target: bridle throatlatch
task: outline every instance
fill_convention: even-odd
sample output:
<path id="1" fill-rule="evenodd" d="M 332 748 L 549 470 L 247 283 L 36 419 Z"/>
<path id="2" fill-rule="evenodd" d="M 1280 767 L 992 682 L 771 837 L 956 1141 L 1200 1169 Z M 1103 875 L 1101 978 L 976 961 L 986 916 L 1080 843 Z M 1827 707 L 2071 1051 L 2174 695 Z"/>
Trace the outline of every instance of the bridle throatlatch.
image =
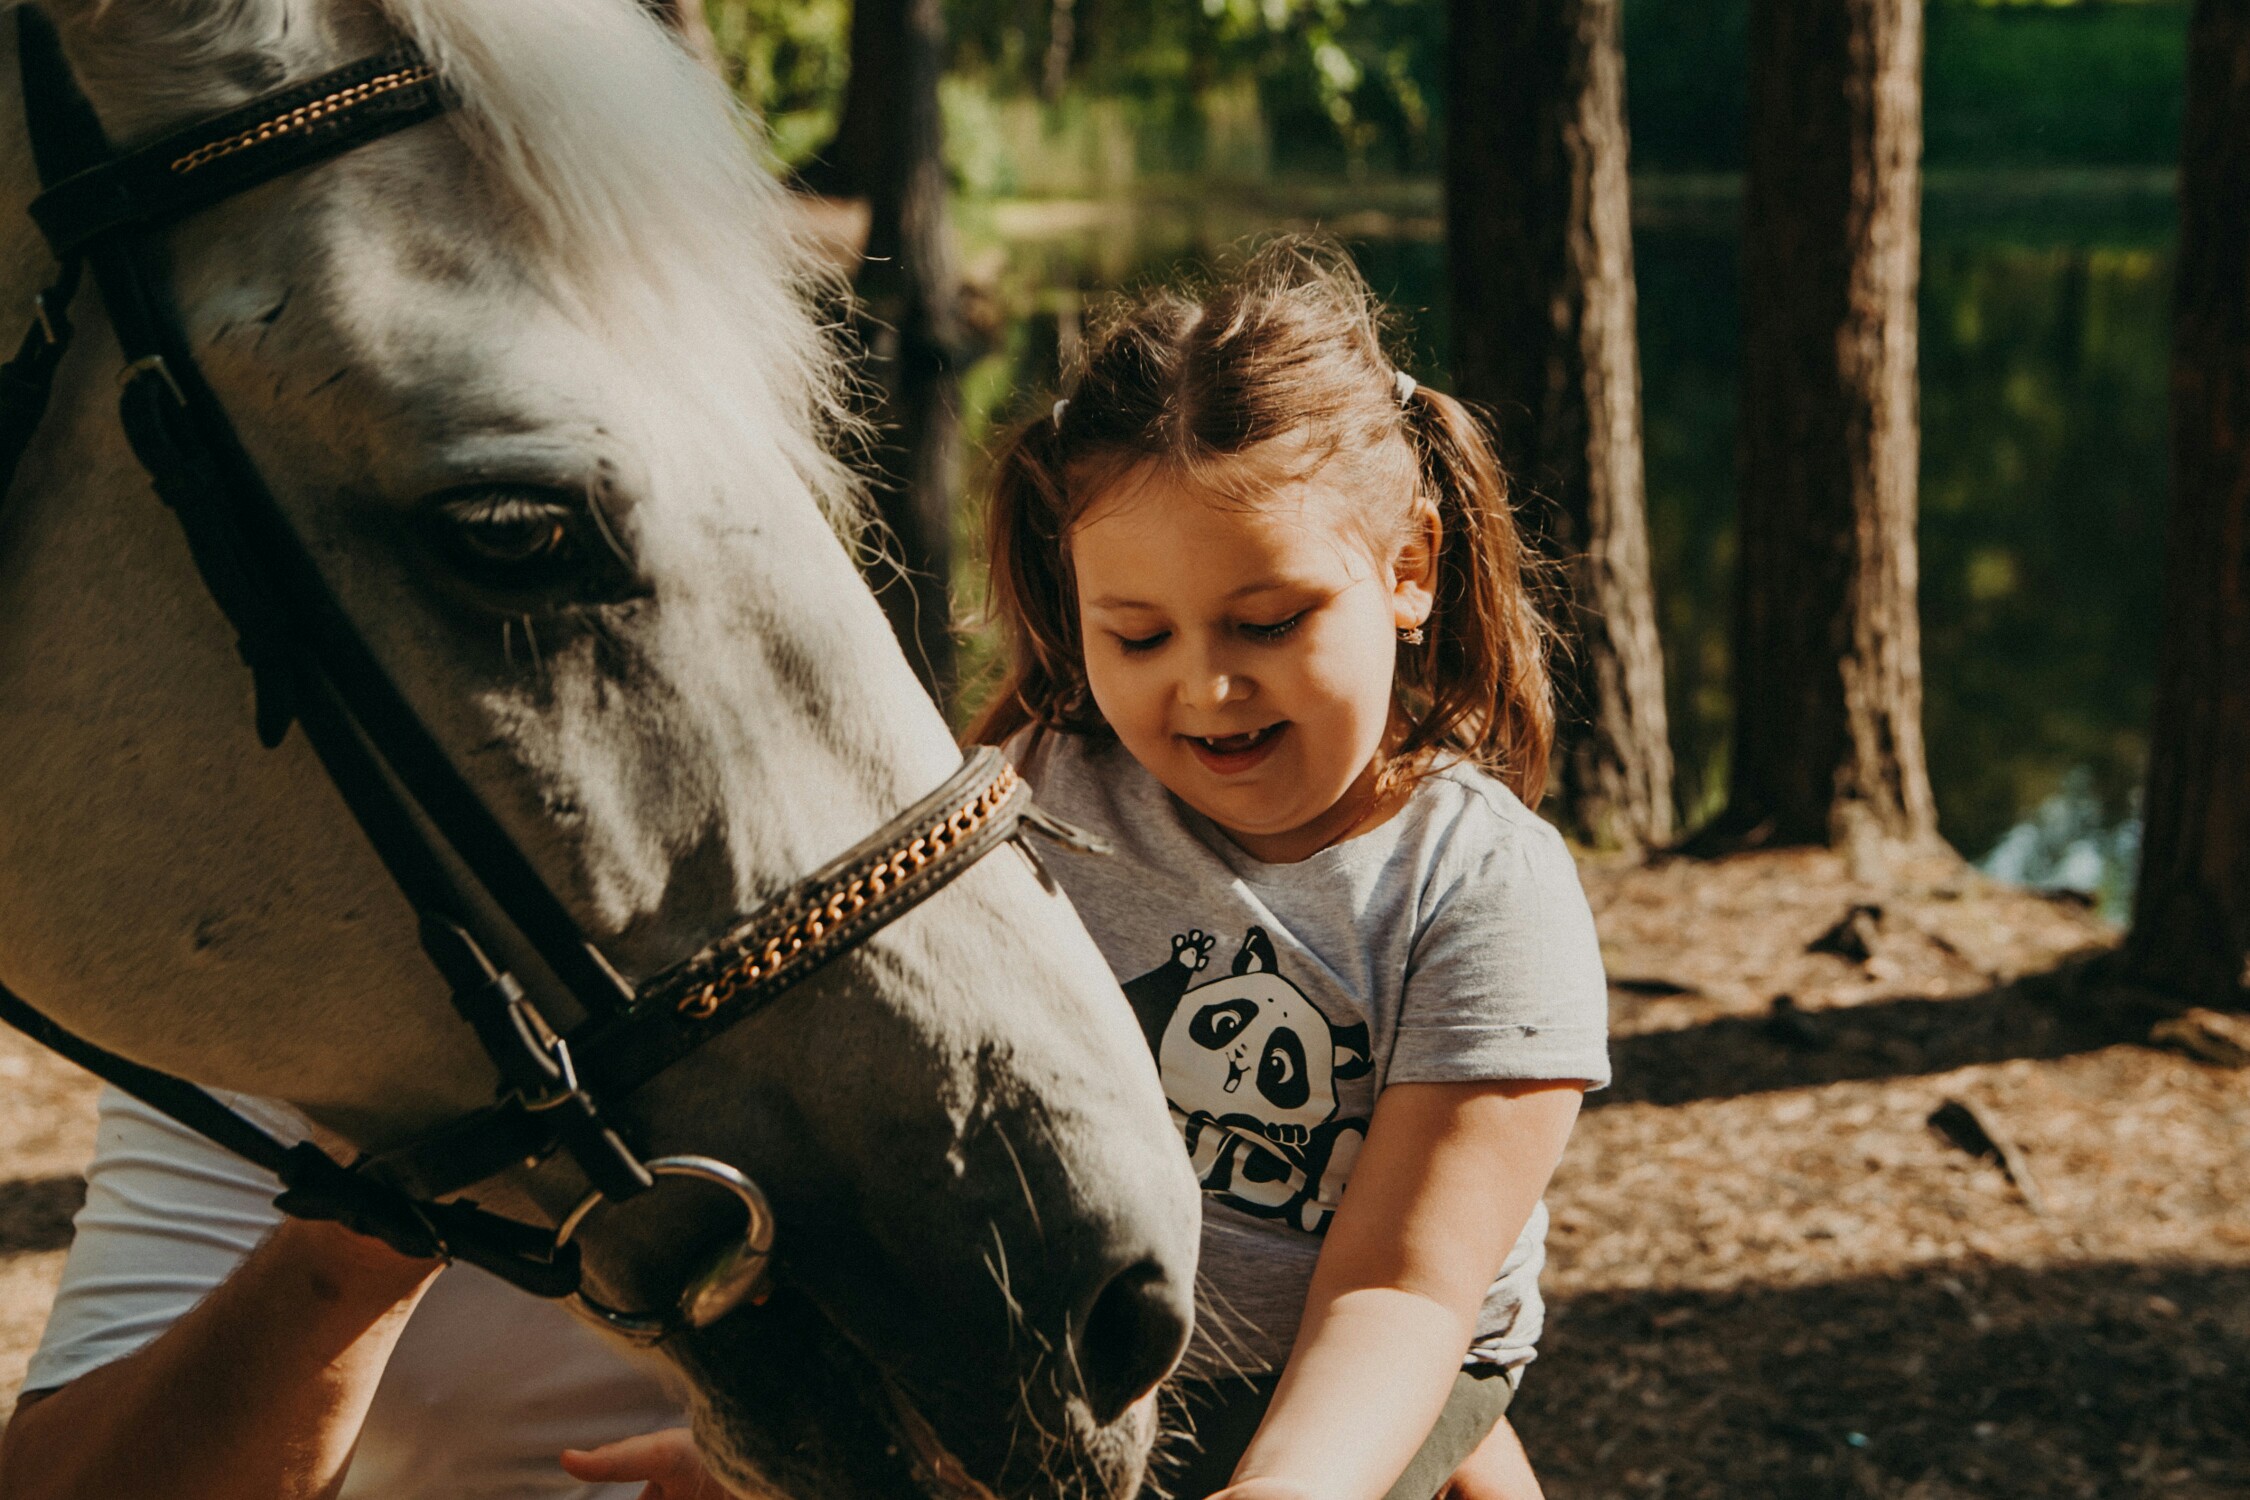
<path id="1" fill-rule="evenodd" d="M 412 1256 L 466 1260 L 542 1297 L 563 1298 L 625 1336 L 646 1342 L 709 1323 L 769 1289 L 776 1219 L 757 1183 L 732 1165 L 695 1154 L 644 1158 L 611 1116 L 614 1103 L 935 893 L 992 849 L 1031 830 L 1083 848 L 1100 844 L 1033 808 L 1027 788 L 998 750 L 976 749 L 947 781 L 850 851 L 751 912 L 690 958 L 635 986 L 616 972 L 469 785 L 377 659 L 277 505 L 193 359 L 154 252 L 162 230 L 240 192 L 445 114 L 457 102 L 422 57 L 405 46 L 275 92 L 129 152 L 114 151 L 71 72 L 52 22 L 28 4 L 15 11 L 27 122 L 43 190 L 29 209 L 60 265 L 14 358 L 0 368 L 0 501 L 39 425 L 73 332 L 67 314 L 84 272 L 93 275 L 125 357 L 119 413 L 131 446 L 184 531 L 202 582 L 233 628 L 256 689 L 256 733 L 271 748 L 297 724 L 420 922 L 421 944 L 500 1077 L 494 1103 L 406 1144 L 342 1164 L 310 1142 L 284 1142 L 196 1085 L 114 1055 L 68 1032 L 0 985 L 0 1019 L 282 1180 L 277 1206 L 296 1217 L 336 1220 Z M 665 1177 L 722 1187 L 745 1211 L 744 1233 L 706 1258 L 671 1306 L 639 1312 L 605 1307 L 582 1293 L 578 1236 L 599 1205 L 629 1201 Z M 575 1162 L 589 1189 L 553 1228 L 506 1219 L 456 1195 L 509 1169 L 560 1154 Z M 493 956 L 528 948 L 538 960 L 519 976 Z M 548 1017 L 580 1016 L 566 1035 Z"/>

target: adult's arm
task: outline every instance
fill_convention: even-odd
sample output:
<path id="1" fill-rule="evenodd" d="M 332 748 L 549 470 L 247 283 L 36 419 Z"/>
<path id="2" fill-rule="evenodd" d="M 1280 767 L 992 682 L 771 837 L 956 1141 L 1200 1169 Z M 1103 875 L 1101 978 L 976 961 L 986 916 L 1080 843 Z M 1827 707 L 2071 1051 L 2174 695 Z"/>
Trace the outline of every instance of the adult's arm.
<path id="1" fill-rule="evenodd" d="M 333 1490 L 400 1326 L 435 1269 L 331 1225 L 286 1222 L 273 1205 L 276 1179 L 113 1088 L 101 1094 L 86 1199 L 45 1332 L 27 1374 L 26 1391 L 45 1394 L 24 1403 L 0 1443 L 0 1500 L 247 1496 L 294 1499 Z M 304 1124 L 257 1100 L 230 1101 L 277 1132 L 299 1132 Z"/>
<path id="2" fill-rule="evenodd" d="M 1386 1492 L 1425 1438 L 1446 1399 L 1472 1337 L 1485 1292 L 1542 1196 L 1575 1120 L 1584 1086 L 1580 1081 L 1498 1080 L 1485 1082 L 1393 1084 L 1379 1096 L 1363 1149 L 1320 1253 L 1297 1343 L 1263 1423 L 1240 1462 L 1227 1495 L 1236 1500 L 1369 1500 Z"/>
<path id="3" fill-rule="evenodd" d="M 0 1441 L 0 1500 L 312 1500 L 339 1490 L 365 1413 L 400 1330 L 438 1268 L 331 1224 L 284 1221 L 230 1276 L 152 1342 L 23 1405 Z"/>

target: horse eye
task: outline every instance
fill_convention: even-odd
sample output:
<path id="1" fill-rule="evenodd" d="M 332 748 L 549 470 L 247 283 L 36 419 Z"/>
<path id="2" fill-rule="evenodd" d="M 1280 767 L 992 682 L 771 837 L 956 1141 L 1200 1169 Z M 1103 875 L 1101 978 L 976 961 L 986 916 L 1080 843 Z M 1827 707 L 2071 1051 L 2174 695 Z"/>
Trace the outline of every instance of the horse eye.
<path id="1" fill-rule="evenodd" d="M 560 554 L 568 545 L 569 536 L 565 521 L 555 517 L 526 516 L 493 520 L 465 525 L 461 528 L 460 539 L 464 547 L 484 560 L 503 565 L 525 564 Z"/>
<path id="2" fill-rule="evenodd" d="M 499 610 L 510 615 L 611 604 L 648 597 L 651 588 L 611 530 L 597 495 L 534 483 L 466 485 L 426 496 L 413 514 L 413 529 L 433 583 L 449 588 L 472 606 Z"/>
<path id="3" fill-rule="evenodd" d="M 565 561 L 573 549 L 572 512 L 559 500 L 517 492 L 489 492 L 448 501 L 439 507 L 450 540 L 465 562 L 504 570 L 515 571 Z"/>

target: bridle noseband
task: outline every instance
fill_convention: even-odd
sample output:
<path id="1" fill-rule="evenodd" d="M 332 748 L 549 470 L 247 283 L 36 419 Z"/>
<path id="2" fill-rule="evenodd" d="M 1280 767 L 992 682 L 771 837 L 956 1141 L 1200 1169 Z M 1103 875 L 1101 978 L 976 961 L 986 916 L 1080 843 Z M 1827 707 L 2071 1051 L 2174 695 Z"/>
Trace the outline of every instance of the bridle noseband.
<path id="1" fill-rule="evenodd" d="M 744 917 L 695 955 L 637 986 L 618 975 L 454 766 L 345 613 L 263 481 L 193 359 L 153 253 L 160 230 L 245 190 L 446 113 L 456 103 L 435 71 L 409 47 L 364 59 L 124 153 L 114 151 L 72 74 L 51 21 L 27 4 L 16 11 L 26 116 L 43 190 L 30 209 L 62 269 L 35 301 L 36 320 L 0 377 L 0 500 L 36 432 L 73 331 L 66 316 L 84 270 L 97 282 L 124 354 L 120 415 L 133 449 L 183 528 L 203 582 L 233 628 L 256 687 L 258 736 L 271 748 L 297 723 L 419 920 L 422 945 L 501 1077 L 495 1103 L 409 1143 L 341 1165 L 310 1142 L 285 1143 L 191 1083 L 123 1059 L 67 1032 L 0 985 L 0 1019 L 283 1180 L 277 1205 L 294 1216 L 338 1220 L 412 1255 L 464 1259 L 543 1297 L 565 1297 L 625 1336 L 646 1341 L 707 1324 L 768 1288 L 776 1224 L 762 1191 L 740 1170 L 705 1156 L 642 1157 L 611 1117 L 614 1103 L 932 895 L 991 850 L 1030 829 L 1084 848 L 1099 843 L 1037 811 L 1016 771 L 997 750 L 977 749 L 947 781 L 858 846 Z M 645 1192 L 661 1176 L 703 1181 L 729 1191 L 748 1215 L 743 1235 L 704 1262 L 671 1307 L 648 1312 L 608 1309 L 582 1294 L 577 1235 L 597 1208 Z M 554 1229 L 509 1220 L 455 1194 L 559 1150 L 577 1163 L 590 1189 Z M 521 978 L 495 961 L 514 938 L 539 962 Z M 583 1019 L 562 1035 L 547 1017 L 575 1010 Z"/>

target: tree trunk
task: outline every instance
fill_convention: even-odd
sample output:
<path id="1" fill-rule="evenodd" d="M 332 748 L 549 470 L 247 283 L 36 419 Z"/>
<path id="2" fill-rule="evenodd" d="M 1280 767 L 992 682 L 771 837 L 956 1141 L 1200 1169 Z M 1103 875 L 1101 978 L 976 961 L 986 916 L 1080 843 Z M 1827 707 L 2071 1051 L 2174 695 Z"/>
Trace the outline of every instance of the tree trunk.
<path id="1" fill-rule="evenodd" d="M 870 205 L 870 235 L 858 279 L 858 328 L 869 357 L 867 372 L 879 395 L 876 500 L 891 534 L 888 560 L 876 563 L 872 582 L 919 676 L 942 701 L 954 683 L 949 584 L 952 528 L 959 470 L 958 373 L 970 344 L 961 320 L 957 263 L 949 217 L 938 87 L 945 57 L 942 0 L 858 0 L 854 17 L 853 91 L 860 92 L 861 40 L 873 43 L 871 76 L 886 79 L 886 107 L 877 112 L 872 156 L 859 164 Z"/>
<path id="2" fill-rule="evenodd" d="M 812 193 L 847 198 L 871 196 L 891 139 L 902 123 L 897 117 L 912 63 L 904 16 L 908 8 L 904 0 L 854 1 L 848 41 L 849 63 L 844 96 L 833 136 L 798 173 L 799 184 Z"/>
<path id="3" fill-rule="evenodd" d="M 1568 820 L 1590 842 L 1640 849 L 1669 842 L 1673 829 L 1673 775 L 1645 516 L 1620 0 L 1451 0 L 1447 218 L 1459 393 L 1495 412 L 1502 457 L 1515 474 L 1517 501 L 1540 549 L 1564 565 L 1555 611 L 1570 648 L 1561 663 L 1560 783 Z"/>
<path id="4" fill-rule="evenodd" d="M 1922 0 L 1753 0 L 1748 157 L 1742 254 L 1744 330 L 1739 438 L 1740 534 L 1734 649 L 1735 730 L 1725 831 L 1745 842 L 1834 843 L 1861 857 L 1939 848 L 1922 736 L 1915 524 L 1919 441 L 1917 375 Z"/>
<path id="5" fill-rule="evenodd" d="M 2173 498 L 2167 538 L 2165 613 L 2152 730 L 2141 872 L 2125 966 L 2136 979 L 2205 1003 L 2241 1004 L 2250 998 L 2250 0 L 2201 0 L 2191 21 L 2172 359 Z"/>
<path id="6" fill-rule="evenodd" d="M 1042 93 L 1047 102 L 1054 103 L 1060 100 L 1067 87 L 1076 38 L 1075 0 L 1049 0 L 1048 41 L 1042 64 Z"/>

